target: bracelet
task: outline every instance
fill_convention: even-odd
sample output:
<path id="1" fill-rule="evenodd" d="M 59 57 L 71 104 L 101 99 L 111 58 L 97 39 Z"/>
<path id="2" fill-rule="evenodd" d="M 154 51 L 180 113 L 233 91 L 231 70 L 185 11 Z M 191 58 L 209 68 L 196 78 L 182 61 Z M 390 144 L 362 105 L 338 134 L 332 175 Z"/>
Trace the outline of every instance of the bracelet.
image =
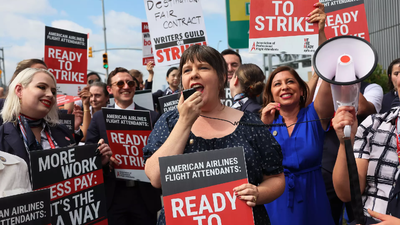
<path id="1" fill-rule="evenodd" d="M 84 110 L 84 112 L 90 112 L 90 110 Z"/>

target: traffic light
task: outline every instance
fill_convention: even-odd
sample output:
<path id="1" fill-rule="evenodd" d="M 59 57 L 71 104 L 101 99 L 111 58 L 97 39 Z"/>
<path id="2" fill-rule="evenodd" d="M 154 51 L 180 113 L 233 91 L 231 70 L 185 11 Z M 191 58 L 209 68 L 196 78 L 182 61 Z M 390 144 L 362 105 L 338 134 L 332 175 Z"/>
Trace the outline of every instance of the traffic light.
<path id="1" fill-rule="evenodd" d="M 104 53 L 103 56 L 103 67 L 106 69 L 108 69 L 108 58 L 107 53 Z"/>
<path id="2" fill-rule="evenodd" d="M 92 58 L 93 57 L 92 54 L 92 47 L 89 47 L 88 57 Z"/>

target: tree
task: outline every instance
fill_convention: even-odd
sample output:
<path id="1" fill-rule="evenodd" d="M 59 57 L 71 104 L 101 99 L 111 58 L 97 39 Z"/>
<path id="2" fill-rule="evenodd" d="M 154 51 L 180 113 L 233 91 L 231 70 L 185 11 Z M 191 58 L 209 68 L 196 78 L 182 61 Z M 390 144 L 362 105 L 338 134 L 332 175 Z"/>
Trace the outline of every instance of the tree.
<path id="1" fill-rule="evenodd" d="M 384 94 L 390 91 L 388 85 L 388 77 L 386 73 L 386 70 L 383 70 L 382 65 L 378 64 L 374 71 L 372 75 L 365 80 L 366 82 L 371 83 L 375 83 L 381 86 L 383 90 Z"/>

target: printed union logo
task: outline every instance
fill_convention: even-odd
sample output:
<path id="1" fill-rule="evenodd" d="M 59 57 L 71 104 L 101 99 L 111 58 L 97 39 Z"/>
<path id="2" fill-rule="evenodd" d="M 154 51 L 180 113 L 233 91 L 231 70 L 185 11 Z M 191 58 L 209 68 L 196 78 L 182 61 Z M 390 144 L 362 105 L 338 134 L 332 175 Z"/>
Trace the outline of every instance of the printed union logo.
<path id="1" fill-rule="evenodd" d="M 251 51 L 256 50 L 255 43 L 254 41 L 251 49 Z"/>

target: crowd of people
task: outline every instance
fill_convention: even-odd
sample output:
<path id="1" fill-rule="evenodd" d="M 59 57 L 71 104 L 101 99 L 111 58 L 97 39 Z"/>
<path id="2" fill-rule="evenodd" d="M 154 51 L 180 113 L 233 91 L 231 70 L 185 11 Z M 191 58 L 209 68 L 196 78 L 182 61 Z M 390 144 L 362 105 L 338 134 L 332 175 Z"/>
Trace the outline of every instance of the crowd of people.
<path id="1" fill-rule="evenodd" d="M 388 71 L 390 92 L 384 95 L 380 85 L 363 82 L 360 89 L 358 111 L 349 106 L 341 107 L 335 112 L 329 83 L 319 79 L 315 73 L 307 84 L 294 69 L 288 66 L 280 66 L 267 76 L 256 64 L 243 64 L 240 54 L 230 49 L 220 52 L 205 45 L 193 45 L 183 52 L 178 67 L 171 67 L 166 74 L 167 89 L 155 91 L 152 95 L 155 110 L 149 112 L 153 128 L 143 152 L 145 163 L 145 172 L 151 183 L 117 179 L 112 167 L 118 164 L 109 145 L 102 107 L 130 110 L 147 110 L 134 102 L 133 98 L 137 90 L 152 89 L 155 62 L 149 62 L 146 67 L 149 77 L 143 82 L 143 75 L 139 70 L 116 67 L 107 77 L 107 82 L 102 82 L 100 76 L 93 72 L 87 74 L 87 85 L 77 95 L 82 99 L 58 108 L 56 100 L 56 79 L 42 60 L 36 59 L 25 60 L 19 63 L 7 89 L 7 95 L 0 100 L 1 117 L 0 136 L 0 159 L 0 198 L 31 191 L 30 151 L 71 146 L 79 144 L 97 144 L 103 167 L 108 224 L 166 224 L 161 198 L 160 157 L 177 155 L 208 150 L 243 146 L 249 182 L 232 188 L 238 198 L 252 208 L 255 224 L 340 224 L 345 220 L 355 225 L 351 205 L 351 194 L 345 149 L 344 126 L 352 125 L 352 133 L 350 139 L 353 145 L 362 197 L 363 210 L 366 217 L 366 224 L 400 224 L 400 210 L 399 203 L 400 184 L 398 184 L 399 166 L 400 103 L 397 92 L 399 85 L 400 59 L 395 59 L 389 66 Z M 158 97 L 174 94 L 193 87 L 197 91 L 186 99 L 181 94 L 177 109 L 161 114 Z M 308 17 L 308 22 L 319 24 L 319 45 L 327 40 L 324 31 L 326 15 L 322 3 L 317 3 Z M 60 108 L 75 116 L 74 133 L 58 122 L 58 115 Z M 234 100 L 232 107 L 225 106 L 221 101 L 225 96 L 225 88 L 229 88 Z M 110 97 L 114 99 L 115 104 L 109 104 Z"/>

